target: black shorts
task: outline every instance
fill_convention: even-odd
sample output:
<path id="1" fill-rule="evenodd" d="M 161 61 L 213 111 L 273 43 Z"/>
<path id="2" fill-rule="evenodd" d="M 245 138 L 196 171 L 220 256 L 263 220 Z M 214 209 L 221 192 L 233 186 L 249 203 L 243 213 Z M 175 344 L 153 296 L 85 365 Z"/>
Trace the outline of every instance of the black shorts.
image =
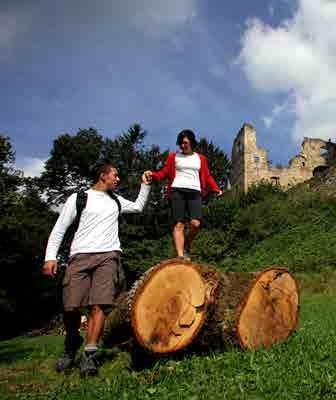
<path id="1" fill-rule="evenodd" d="M 172 219 L 174 224 L 178 222 L 183 222 L 188 221 L 194 219 L 201 220 L 202 216 L 202 208 L 201 193 L 195 190 L 179 188 L 173 188 L 171 191 L 171 201 Z"/>

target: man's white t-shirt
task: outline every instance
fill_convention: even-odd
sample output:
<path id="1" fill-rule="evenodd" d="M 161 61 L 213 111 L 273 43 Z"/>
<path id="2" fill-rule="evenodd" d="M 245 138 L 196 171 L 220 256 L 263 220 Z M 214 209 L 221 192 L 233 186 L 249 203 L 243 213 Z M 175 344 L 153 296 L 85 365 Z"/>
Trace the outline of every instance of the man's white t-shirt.
<path id="1" fill-rule="evenodd" d="M 199 155 L 195 153 L 188 155 L 181 153 L 177 153 L 175 157 L 176 176 L 172 184 L 172 188 L 183 188 L 196 190 L 201 191 L 200 179 L 199 174 L 201 165 L 201 161 Z"/>
<path id="2" fill-rule="evenodd" d="M 112 251 L 116 250 L 121 251 L 119 236 L 119 228 L 118 224 L 119 210 L 117 203 L 105 192 L 90 189 L 85 192 L 88 194 L 86 207 L 84 209 L 81 216 L 78 228 L 75 234 L 71 245 L 70 256 L 80 253 L 91 253 Z M 64 235 L 67 229 L 75 219 L 76 215 L 76 202 L 77 194 L 75 193 L 68 198 L 64 206 L 50 235 L 46 251 L 45 261 L 51 260 L 55 260 Z M 134 213 L 141 212 L 144 207 L 150 191 L 150 186 L 142 184 L 139 194 L 135 202 L 130 201 L 118 195 L 117 196 L 120 202 L 122 213 Z"/>

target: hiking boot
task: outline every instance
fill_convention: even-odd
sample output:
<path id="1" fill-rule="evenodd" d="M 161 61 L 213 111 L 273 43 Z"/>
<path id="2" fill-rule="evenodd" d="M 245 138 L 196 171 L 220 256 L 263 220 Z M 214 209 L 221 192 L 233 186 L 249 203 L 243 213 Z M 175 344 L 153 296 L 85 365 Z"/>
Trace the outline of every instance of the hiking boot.
<path id="1" fill-rule="evenodd" d="M 82 377 L 90 376 L 94 376 L 97 375 L 99 366 L 98 357 L 97 351 L 84 351 L 81 356 L 80 361 L 80 373 Z"/>
<path id="2" fill-rule="evenodd" d="M 73 336 L 66 335 L 65 340 L 65 348 L 64 352 L 63 357 L 59 358 L 56 363 L 56 371 L 59 372 L 64 372 L 68 370 L 73 367 L 75 359 L 76 354 L 78 350 L 81 346 L 83 342 L 83 338 L 78 334 L 79 335 Z"/>

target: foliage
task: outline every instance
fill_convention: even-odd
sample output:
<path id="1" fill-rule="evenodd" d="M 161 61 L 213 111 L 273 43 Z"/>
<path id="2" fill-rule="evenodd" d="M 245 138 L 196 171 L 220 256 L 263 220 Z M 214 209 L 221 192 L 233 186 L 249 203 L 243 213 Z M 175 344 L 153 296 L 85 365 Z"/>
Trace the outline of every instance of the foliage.
<path id="1" fill-rule="evenodd" d="M 55 291 L 51 290 L 51 285 L 42 278 L 40 272 L 47 238 L 55 218 L 54 214 L 40 198 L 38 192 L 31 186 L 17 191 L 17 186 L 21 180 L 19 172 L 11 167 L 15 160 L 15 155 L 8 138 L 0 137 L 0 161 L 1 181 L 5 186 L 5 190 L 0 190 L 0 263 L 1 269 L 0 292 L 0 318 L 3 322 L 0 335 L 3 336 L 15 333 L 32 324 L 38 324 L 41 319 L 49 317 L 51 312 L 55 309 L 55 298 L 50 302 L 50 297 L 55 296 Z M 47 308 L 51 305 L 51 310 Z"/>
<path id="2" fill-rule="evenodd" d="M 161 153 L 159 147 L 155 146 L 145 149 L 143 143 L 146 133 L 139 124 L 134 124 L 125 132 L 113 139 L 105 138 L 94 128 L 84 129 L 79 130 L 75 135 L 65 134 L 61 135 L 55 140 L 40 181 L 41 186 L 47 195 L 48 203 L 56 205 L 62 204 L 71 193 L 87 188 L 91 185 L 92 167 L 97 161 L 106 160 L 118 169 L 121 180 L 119 191 L 121 195 L 135 196 L 139 188 L 141 173 L 146 169 L 155 169 L 161 165 L 166 153 Z"/>
<path id="3" fill-rule="evenodd" d="M 32 324 L 37 324 L 44 318 L 48 318 L 51 312 L 55 311 L 56 303 L 55 298 L 56 294 L 52 288 L 56 286 L 41 276 L 41 270 L 47 238 L 55 218 L 54 214 L 38 197 L 28 196 L 14 192 L 0 193 L 0 260 L 1 270 L 0 293 L 0 319 L 9 323 L 2 325 L 1 335 L 16 333 L 21 329 Z"/>
<path id="4" fill-rule="evenodd" d="M 41 186 L 47 195 L 48 203 L 55 205 L 62 204 L 70 194 L 81 189 L 86 189 L 89 185 L 90 168 L 102 155 L 104 143 L 103 137 L 93 128 L 82 129 L 74 136 L 67 134 L 60 135 L 54 142 L 49 158 L 45 164 L 45 170 L 42 174 L 41 179 Z"/>
<path id="5" fill-rule="evenodd" d="M 335 267 L 335 261 L 334 243 L 336 220 L 336 199 L 323 196 L 304 187 L 285 193 L 272 186 L 261 185 L 250 188 L 252 192 L 237 198 L 226 196 L 220 199 L 213 199 L 204 209 L 204 220 L 201 232 L 194 242 L 192 255 L 199 262 L 210 263 L 228 270 L 245 270 L 254 271 L 276 263 L 286 265 L 294 271 L 316 272 Z"/>
<path id="6" fill-rule="evenodd" d="M 249 188 L 247 193 L 243 193 L 239 195 L 239 203 L 241 207 L 246 207 L 250 205 L 261 201 L 266 199 L 271 196 L 276 195 L 280 197 L 285 198 L 286 194 L 281 187 L 273 184 L 267 181 L 262 181 L 252 184 Z"/>
<path id="7" fill-rule="evenodd" d="M 318 193 L 311 192 L 306 189 L 287 194 L 287 199 L 271 198 L 253 206 L 240 213 L 232 227 L 231 233 L 236 237 L 241 236 L 244 243 L 236 248 L 238 257 L 231 261 L 231 268 L 238 269 L 258 269 L 263 266 L 276 263 L 286 265 L 293 271 L 303 271 L 318 272 L 335 267 L 336 254 L 334 250 L 336 228 L 336 200 L 332 198 L 324 198 Z"/>
<path id="8" fill-rule="evenodd" d="M 265 252 L 269 263 L 281 262 L 276 254 L 282 253 L 282 262 L 296 270 L 303 268 L 307 270 L 317 270 L 308 259 L 311 251 L 318 249 L 321 257 L 317 264 L 322 268 L 326 260 L 332 253 L 325 238 L 332 236 L 336 221 L 336 203 L 334 199 L 322 198 L 319 194 L 308 191 L 301 191 L 289 194 L 284 198 L 276 194 L 245 209 L 239 210 L 229 231 L 232 254 L 243 258 L 245 254 L 253 254 L 254 249 L 265 247 Z M 299 269 L 297 262 L 291 262 L 290 251 L 298 257 L 302 257 L 302 265 Z M 253 268 L 260 268 L 254 257 Z M 236 269 L 240 263 L 236 260 Z"/>
<path id="9" fill-rule="evenodd" d="M 198 143 L 195 150 L 203 154 L 207 157 L 211 173 L 220 187 L 222 188 L 226 187 L 228 179 L 229 174 L 231 169 L 231 162 L 227 156 L 222 149 L 217 146 L 211 141 L 210 142 L 205 138 L 201 138 Z"/>
<path id="10" fill-rule="evenodd" d="M 0 192 L 3 192 L 11 190 L 15 190 L 21 182 L 22 175 L 20 171 L 16 170 L 13 166 L 15 159 L 15 153 L 12 147 L 9 137 L 4 136 L 0 134 Z"/>

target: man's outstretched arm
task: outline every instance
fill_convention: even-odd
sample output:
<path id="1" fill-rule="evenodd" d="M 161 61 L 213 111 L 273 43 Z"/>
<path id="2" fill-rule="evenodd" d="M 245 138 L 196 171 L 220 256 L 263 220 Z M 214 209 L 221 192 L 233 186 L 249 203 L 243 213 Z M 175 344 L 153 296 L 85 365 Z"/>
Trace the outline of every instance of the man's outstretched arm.
<path id="1" fill-rule="evenodd" d="M 140 191 L 136 200 L 133 202 L 122 197 L 123 196 L 118 196 L 121 206 L 121 212 L 124 213 L 137 213 L 142 212 L 147 201 L 151 188 L 149 181 L 144 173 L 142 176 L 142 181 Z"/>

